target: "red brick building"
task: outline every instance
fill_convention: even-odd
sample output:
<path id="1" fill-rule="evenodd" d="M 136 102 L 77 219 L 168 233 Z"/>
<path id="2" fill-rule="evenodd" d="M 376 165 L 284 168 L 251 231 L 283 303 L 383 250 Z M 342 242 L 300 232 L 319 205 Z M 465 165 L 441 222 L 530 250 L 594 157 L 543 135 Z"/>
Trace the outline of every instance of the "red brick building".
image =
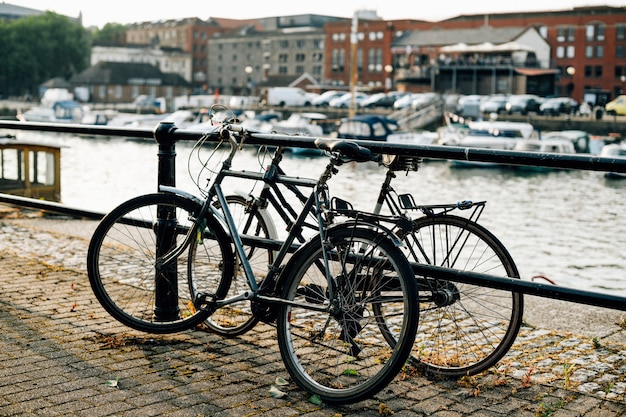
<path id="1" fill-rule="evenodd" d="M 547 41 L 551 48 L 551 57 L 547 66 L 554 74 L 554 95 L 570 96 L 580 101 L 584 99 L 600 104 L 624 91 L 626 87 L 626 7 L 593 6 L 543 12 L 528 12 L 485 15 L 463 15 L 439 22 L 429 22 L 413 20 L 388 21 L 363 19 L 358 22 L 358 40 L 355 59 L 359 85 L 364 88 L 389 88 L 389 82 L 393 77 L 394 89 L 398 81 L 397 66 L 392 53 L 394 43 L 407 31 L 461 29 L 477 28 L 487 26 L 495 28 L 512 27 L 534 27 Z M 351 24 L 338 22 L 326 25 L 325 77 L 332 84 L 349 85 L 351 74 L 351 53 L 353 47 L 350 42 Z M 424 57 L 419 55 L 436 56 L 441 45 L 424 46 L 420 52 L 413 52 L 407 57 L 411 62 Z"/>

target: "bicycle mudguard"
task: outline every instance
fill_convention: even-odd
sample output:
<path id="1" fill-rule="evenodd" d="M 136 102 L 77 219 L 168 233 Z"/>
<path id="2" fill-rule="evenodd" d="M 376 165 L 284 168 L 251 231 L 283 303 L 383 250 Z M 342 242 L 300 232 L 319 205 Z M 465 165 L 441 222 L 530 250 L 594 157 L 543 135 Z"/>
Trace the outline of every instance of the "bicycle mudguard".
<path id="1" fill-rule="evenodd" d="M 203 205 L 204 201 L 198 197 L 184 190 L 171 186 L 159 185 L 158 191 L 173 194 L 175 194 L 193 201 L 198 204 Z"/>

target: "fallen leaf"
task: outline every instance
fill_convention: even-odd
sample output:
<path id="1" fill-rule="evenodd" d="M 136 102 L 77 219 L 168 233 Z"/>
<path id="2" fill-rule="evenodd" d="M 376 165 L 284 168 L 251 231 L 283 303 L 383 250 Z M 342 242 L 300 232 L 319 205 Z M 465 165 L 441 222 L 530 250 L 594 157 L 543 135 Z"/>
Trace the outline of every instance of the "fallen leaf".
<path id="1" fill-rule="evenodd" d="M 319 395 L 314 395 L 309 398 L 309 402 L 316 405 L 321 405 L 322 403 L 322 401 Z"/>
<path id="2" fill-rule="evenodd" d="M 282 398 L 286 396 L 287 394 L 284 392 L 280 390 L 273 385 L 272 385 L 269 391 L 271 396 L 275 398 Z"/>
<path id="3" fill-rule="evenodd" d="M 275 383 L 276 385 L 280 386 L 284 386 L 289 385 L 289 382 L 287 381 L 283 378 L 279 376 L 279 377 L 276 378 Z"/>

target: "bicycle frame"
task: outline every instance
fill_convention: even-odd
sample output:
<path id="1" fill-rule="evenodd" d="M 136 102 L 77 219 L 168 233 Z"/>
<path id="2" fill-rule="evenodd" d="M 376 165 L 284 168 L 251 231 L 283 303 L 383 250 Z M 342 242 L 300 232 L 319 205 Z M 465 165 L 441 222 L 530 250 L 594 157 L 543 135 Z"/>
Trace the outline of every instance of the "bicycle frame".
<path id="1" fill-rule="evenodd" d="M 316 213 L 318 239 L 324 242 L 326 229 L 332 222 L 333 215 L 328 197 L 327 182 L 335 172 L 335 166 L 342 164 L 339 154 L 331 154 L 329 162 L 318 180 L 300 178 L 274 173 L 262 173 L 231 170 L 232 160 L 241 146 L 236 140 L 232 131 L 227 129 L 228 139 L 231 149 L 229 154 L 223 163 L 210 188 L 207 197 L 202 202 L 202 207 L 193 226 L 188 232 L 183 244 L 172 249 L 157 260 L 157 266 L 161 267 L 174 260 L 187 249 L 197 235 L 203 218 L 208 215 L 216 216 L 224 224 L 230 235 L 243 268 L 247 284 L 251 290 L 222 300 L 209 300 L 206 294 L 199 295 L 197 302 L 200 308 L 218 308 L 244 300 L 255 300 L 272 303 L 296 304 L 276 296 L 273 288 L 279 276 L 286 256 L 295 250 L 293 244 L 296 239 L 305 241 L 300 232 L 310 214 Z M 251 237 L 239 234 L 229 209 L 221 184 L 226 177 L 234 177 L 259 181 L 265 181 L 265 184 L 285 184 L 297 193 L 302 201 L 305 195 L 296 188 L 300 186 L 310 188 L 312 192 L 304 201 L 304 205 L 300 213 L 292 223 L 286 239 L 280 242 Z M 262 284 L 258 285 L 244 249 L 244 240 L 250 238 L 265 241 L 278 251 Z M 160 191 L 176 193 L 189 197 L 188 193 L 173 187 L 161 186 Z M 317 311 L 328 311 L 330 307 L 312 304 L 306 307 Z M 333 299 L 334 287 L 331 283 L 331 277 L 325 272 L 328 281 L 329 298 Z M 324 250 L 324 271 L 328 271 L 328 257 Z M 219 204 L 219 209 L 214 206 L 216 199 Z M 392 239 L 398 244 L 397 239 Z"/>

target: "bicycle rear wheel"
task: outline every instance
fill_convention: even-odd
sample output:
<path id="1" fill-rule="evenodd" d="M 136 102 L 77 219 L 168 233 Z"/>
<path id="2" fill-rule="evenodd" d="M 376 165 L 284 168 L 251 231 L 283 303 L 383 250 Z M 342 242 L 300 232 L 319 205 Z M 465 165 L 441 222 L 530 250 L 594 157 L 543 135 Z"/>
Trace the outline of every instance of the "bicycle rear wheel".
<path id="1" fill-rule="evenodd" d="M 426 373 L 452 378 L 476 374 L 493 366 L 505 355 L 514 342 L 522 322 L 523 310 L 523 293 L 494 289 L 485 286 L 453 282 L 417 276 L 420 293 L 420 321 L 412 356 Z M 503 277 L 519 278 L 519 274 L 513 259 L 500 241 L 483 226 L 458 216 L 446 215 L 433 217 L 426 216 L 414 221 L 412 232 L 406 240 L 416 262 Z"/>
<path id="2" fill-rule="evenodd" d="M 189 268 L 206 278 L 203 291 L 220 299 L 226 295 L 234 269 L 234 260 L 229 237 L 213 217 L 207 217 L 204 232 L 205 239 L 193 239 L 190 249 L 185 251 L 173 262 L 157 271 L 156 264 L 158 256 L 166 253 L 170 248 L 180 245 L 192 225 L 191 219 L 196 217 L 201 206 L 191 200 L 172 194 L 161 193 L 140 196 L 123 203 L 104 217 L 96 229 L 89 245 L 87 265 L 90 284 L 97 299 L 109 314 L 122 323 L 137 330 L 153 333 L 171 333 L 188 329 L 204 321 L 211 312 L 197 309 L 188 287 Z"/>
<path id="3" fill-rule="evenodd" d="M 267 212 L 254 205 L 250 205 L 245 197 L 238 195 L 230 195 L 226 197 L 229 210 L 237 228 L 239 234 L 269 239 L 276 239 L 276 234 L 275 228 Z M 210 331 L 226 337 L 233 337 L 241 335 L 255 327 L 259 320 L 253 314 L 250 301 L 242 301 L 219 308 L 204 322 Z M 260 281 L 266 276 L 269 266 L 273 261 L 273 251 L 249 244 L 244 243 L 247 258 L 250 263 L 256 279 Z M 238 295 L 250 288 L 241 266 L 241 262 L 237 255 L 237 267 L 231 283 L 227 297 Z M 199 277 L 195 274 L 190 274 L 190 287 L 193 294 L 199 290 L 195 287 L 204 285 L 200 282 L 205 276 Z"/>
<path id="4" fill-rule="evenodd" d="M 326 240 L 329 272 L 333 285 L 329 288 L 324 266 L 324 254 L 320 240 L 316 239 L 297 251 L 285 270 L 285 282 L 283 298 L 289 302 L 278 306 L 277 325 L 279 347 L 285 365 L 292 378 L 300 387 L 330 403 L 346 404 L 370 398 L 390 383 L 401 370 L 410 354 L 418 320 L 417 285 L 407 260 L 399 249 L 385 236 L 371 229 L 345 226 L 329 230 Z M 392 346 L 385 340 L 372 307 L 375 303 L 385 305 L 385 311 L 391 315 L 385 319 L 390 326 L 383 331 L 391 332 L 396 343 Z"/>

